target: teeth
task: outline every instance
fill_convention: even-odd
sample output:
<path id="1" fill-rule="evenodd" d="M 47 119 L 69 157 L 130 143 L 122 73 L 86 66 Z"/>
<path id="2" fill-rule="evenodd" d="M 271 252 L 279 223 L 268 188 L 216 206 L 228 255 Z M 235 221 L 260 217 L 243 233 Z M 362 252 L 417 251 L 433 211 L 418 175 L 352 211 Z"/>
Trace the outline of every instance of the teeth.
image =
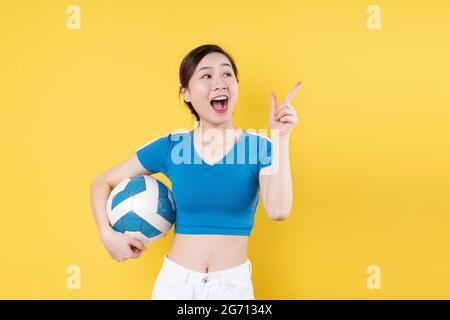
<path id="1" fill-rule="evenodd" d="M 216 100 L 224 100 L 229 98 L 225 96 L 220 96 L 215 98 L 214 97 L 213 101 Z"/>

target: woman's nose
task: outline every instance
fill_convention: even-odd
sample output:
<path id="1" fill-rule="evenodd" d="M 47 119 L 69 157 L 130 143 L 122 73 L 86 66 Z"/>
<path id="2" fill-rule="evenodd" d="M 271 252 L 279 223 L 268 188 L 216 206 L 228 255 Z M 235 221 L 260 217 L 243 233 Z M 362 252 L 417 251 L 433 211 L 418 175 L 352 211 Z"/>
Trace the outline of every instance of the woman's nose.
<path id="1" fill-rule="evenodd" d="M 217 91 L 222 89 L 226 89 L 226 85 L 223 83 L 217 83 L 214 87 L 214 91 Z"/>
<path id="2" fill-rule="evenodd" d="M 226 89 L 226 86 L 224 81 L 222 80 L 224 79 L 219 78 L 217 79 L 216 80 L 213 85 L 214 90 Z"/>

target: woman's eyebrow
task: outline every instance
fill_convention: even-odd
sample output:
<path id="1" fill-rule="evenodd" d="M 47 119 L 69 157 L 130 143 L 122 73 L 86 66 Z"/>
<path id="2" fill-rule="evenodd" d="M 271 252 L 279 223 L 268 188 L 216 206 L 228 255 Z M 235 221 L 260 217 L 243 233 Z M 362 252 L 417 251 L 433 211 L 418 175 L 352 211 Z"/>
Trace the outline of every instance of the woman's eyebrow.
<path id="1" fill-rule="evenodd" d="M 212 66 L 205 66 L 200 68 L 196 71 L 198 72 L 204 69 L 212 68 Z M 228 63 L 223 63 L 219 66 L 227 66 L 231 67 L 232 66 Z"/>

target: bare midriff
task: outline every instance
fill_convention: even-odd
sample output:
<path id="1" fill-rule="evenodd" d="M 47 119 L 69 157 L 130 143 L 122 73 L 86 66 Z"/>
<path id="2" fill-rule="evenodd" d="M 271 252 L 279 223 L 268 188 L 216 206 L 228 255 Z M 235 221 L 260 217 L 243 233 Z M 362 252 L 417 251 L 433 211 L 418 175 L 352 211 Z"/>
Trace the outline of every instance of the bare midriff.
<path id="1" fill-rule="evenodd" d="M 183 234 L 175 233 L 172 245 L 168 253 L 167 257 L 174 262 L 186 268 L 203 273 L 220 271 L 232 268 L 247 262 L 248 236 L 224 235 L 196 234 Z"/>

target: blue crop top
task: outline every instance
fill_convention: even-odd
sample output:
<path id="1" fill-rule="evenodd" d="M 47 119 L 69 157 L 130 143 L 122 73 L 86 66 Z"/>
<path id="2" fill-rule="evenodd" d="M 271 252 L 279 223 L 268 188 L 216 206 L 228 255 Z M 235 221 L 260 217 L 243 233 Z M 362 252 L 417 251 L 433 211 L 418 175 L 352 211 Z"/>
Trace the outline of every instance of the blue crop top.
<path id="1" fill-rule="evenodd" d="M 236 142 L 230 151 L 216 163 L 212 165 L 207 163 L 198 155 L 193 142 L 193 131 L 173 132 L 153 140 L 136 150 L 137 157 L 144 168 L 151 173 L 161 172 L 170 179 L 176 208 L 175 233 L 192 234 L 250 235 L 254 222 L 254 215 L 259 199 L 259 171 L 272 163 L 272 141 L 267 137 L 244 129 Z"/>

